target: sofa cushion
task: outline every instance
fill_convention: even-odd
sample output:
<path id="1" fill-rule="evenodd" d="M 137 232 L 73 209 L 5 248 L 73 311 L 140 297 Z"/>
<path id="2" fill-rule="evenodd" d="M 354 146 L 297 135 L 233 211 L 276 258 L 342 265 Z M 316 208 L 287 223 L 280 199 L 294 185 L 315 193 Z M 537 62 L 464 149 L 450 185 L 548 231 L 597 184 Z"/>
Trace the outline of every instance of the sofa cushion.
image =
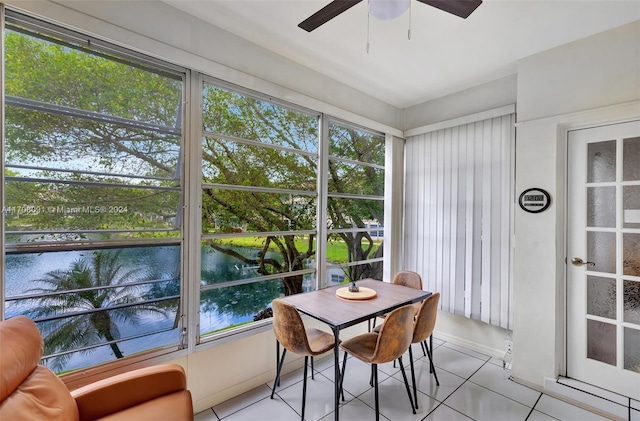
<path id="1" fill-rule="evenodd" d="M 43 352 L 43 341 L 39 331 L 34 322 L 25 316 L 18 316 L 2 322 L 2 327 L 0 330 L 0 354 L 0 401 L 4 401 L 7 397 L 13 393 L 23 381 L 29 377 L 42 358 Z"/>
<path id="2" fill-rule="evenodd" d="M 64 421 L 75 421 L 79 419 L 77 407 L 66 386 L 54 373 L 44 366 L 37 366 L 32 372 L 30 376 L 25 379 L 12 394 L 0 404 L 0 420 L 25 421 L 29 420 Z"/>
<path id="3" fill-rule="evenodd" d="M 133 420 L 140 421 L 193 421 L 194 416 L 192 411 L 191 394 L 188 390 L 177 392 L 157 398 L 100 419 L 103 421 L 129 421 Z"/>
<path id="4" fill-rule="evenodd" d="M 66 420 L 73 421 L 78 420 L 78 411 L 75 401 L 62 381 L 46 367 L 38 365 L 43 355 L 43 341 L 37 327 L 33 321 L 24 316 L 18 316 L 2 322 L 0 332 L 0 420 L 32 420 L 36 419 L 49 421 Z"/>

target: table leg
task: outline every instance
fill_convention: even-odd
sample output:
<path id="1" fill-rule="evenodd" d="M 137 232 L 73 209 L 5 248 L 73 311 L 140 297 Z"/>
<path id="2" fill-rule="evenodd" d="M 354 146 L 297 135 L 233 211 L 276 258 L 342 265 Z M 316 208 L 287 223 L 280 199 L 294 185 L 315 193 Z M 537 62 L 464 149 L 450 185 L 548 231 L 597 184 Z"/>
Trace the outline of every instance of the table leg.
<path id="1" fill-rule="evenodd" d="M 340 375 L 339 352 L 339 346 L 340 342 L 339 337 L 339 328 L 333 328 L 334 338 L 335 338 L 334 357 L 334 368 L 335 374 L 334 378 L 335 388 L 334 404 L 335 410 L 335 421 L 339 421 L 339 406 L 340 384 Z"/>

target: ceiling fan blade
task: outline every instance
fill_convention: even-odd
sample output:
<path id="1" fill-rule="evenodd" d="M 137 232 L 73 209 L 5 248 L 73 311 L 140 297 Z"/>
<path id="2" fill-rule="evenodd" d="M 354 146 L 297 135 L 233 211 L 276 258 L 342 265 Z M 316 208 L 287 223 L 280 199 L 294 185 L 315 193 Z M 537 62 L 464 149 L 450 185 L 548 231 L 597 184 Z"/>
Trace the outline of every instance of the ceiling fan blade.
<path id="1" fill-rule="evenodd" d="M 308 32 L 310 32 L 354 6 L 363 0 L 335 0 L 299 24 L 298 26 Z"/>
<path id="2" fill-rule="evenodd" d="M 467 18 L 482 2 L 482 0 L 418 0 L 418 1 L 428 5 L 432 6 L 449 13 L 453 14 L 462 18 Z"/>

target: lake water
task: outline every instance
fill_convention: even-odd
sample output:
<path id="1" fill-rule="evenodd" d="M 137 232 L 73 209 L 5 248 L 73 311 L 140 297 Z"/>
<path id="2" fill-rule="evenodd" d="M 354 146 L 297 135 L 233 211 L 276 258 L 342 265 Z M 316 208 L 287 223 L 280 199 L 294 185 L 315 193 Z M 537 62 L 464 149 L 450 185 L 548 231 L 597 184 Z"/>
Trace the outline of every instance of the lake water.
<path id="1" fill-rule="evenodd" d="M 93 251 L 62 251 L 42 253 L 10 254 L 6 256 L 5 291 L 5 298 L 29 294 L 31 288 L 43 286 L 34 280 L 45 278 L 50 271 L 67 271 L 74 262 L 83 257 L 90 261 Z M 175 282 L 177 288 L 180 270 L 180 246 L 162 246 L 158 247 L 130 248 L 122 249 L 119 258 L 126 268 L 137 268 L 141 270 L 136 275 L 142 278 L 165 279 Z M 171 329 L 175 315 L 175 311 L 167 317 L 158 314 L 154 315 L 141 315 L 139 325 L 119 324 L 121 337 L 131 337 L 141 333 L 164 329 L 172 330 L 117 343 L 125 356 L 151 349 L 179 343 L 179 329 Z M 201 335 L 231 326 L 252 321 L 254 314 L 266 307 L 275 296 L 256 294 L 254 303 L 244 303 L 235 312 L 233 303 L 224 306 L 218 303 L 201 306 L 200 329 Z M 224 274 L 226 280 L 255 276 L 255 272 L 238 264 L 238 260 L 223 254 L 202 251 L 203 277 Z M 85 354 L 77 353 L 73 354 L 65 369 L 70 370 L 84 367 L 115 359 L 109 346 L 102 346 Z M 5 308 L 5 317 L 10 317 L 27 312 L 29 303 L 25 301 L 8 301 Z M 225 288 L 228 295 L 233 296 L 235 287 Z M 243 253 L 253 253 L 258 250 L 243 249 Z M 311 280 L 307 279 L 307 289 L 311 284 Z M 227 311 L 218 311 L 222 307 Z M 252 295 L 243 299 L 251 299 Z M 227 295 L 221 297 L 226 300 Z"/>

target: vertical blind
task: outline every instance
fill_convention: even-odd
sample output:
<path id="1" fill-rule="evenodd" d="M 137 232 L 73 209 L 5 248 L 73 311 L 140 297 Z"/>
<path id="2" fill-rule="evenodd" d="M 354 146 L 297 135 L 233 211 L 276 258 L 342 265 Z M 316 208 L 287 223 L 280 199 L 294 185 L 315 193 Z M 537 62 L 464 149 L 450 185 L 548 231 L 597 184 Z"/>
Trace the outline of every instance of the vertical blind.
<path id="1" fill-rule="evenodd" d="M 422 274 L 424 289 L 441 292 L 440 306 L 443 310 L 512 330 L 512 262 L 511 245 L 515 136 L 514 113 L 407 137 L 406 142 L 404 242 L 404 267 Z"/>

